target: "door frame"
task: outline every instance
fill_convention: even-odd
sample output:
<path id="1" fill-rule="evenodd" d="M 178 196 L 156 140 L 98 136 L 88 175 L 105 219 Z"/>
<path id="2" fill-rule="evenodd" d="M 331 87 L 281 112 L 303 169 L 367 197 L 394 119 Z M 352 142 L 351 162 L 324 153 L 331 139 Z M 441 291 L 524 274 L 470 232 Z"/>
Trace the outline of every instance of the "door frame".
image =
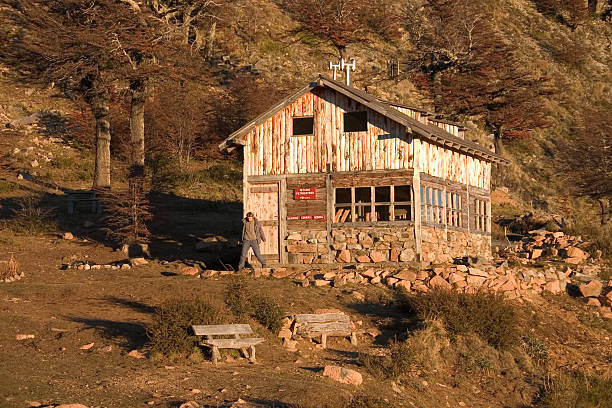
<path id="1" fill-rule="evenodd" d="M 284 197 L 283 190 L 284 186 L 286 191 L 286 184 L 284 179 L 276 178 L 278 179 L 255 181 L 248 181 L 244 191 L 247 195 L 244 197 L 243 212 L 243 217 L 246 216 L 246 212 L 254 210 L 251 207 L 252 200 L 249 200 L 252 194 L 257 194 L 251 192 L 251 188 L 263 185 L 276 185 L 278 218 L 276 227 L 277 229 L 277 256 L 273 259 L 266 259 L 266 261 L 275 264 L 283 262 L 283 257 L 284 247 L 280 244 L 284 241 L 283 228 L 286 228 L 286 224 L 282 214 L 287 211 L 282 203 Z M 249 251 L 248 256 L 248 261 L 251 262 L 253 255 L 252 251 Z M 262 253 L 263 256 L 276 254 L 266 254 Z"/>

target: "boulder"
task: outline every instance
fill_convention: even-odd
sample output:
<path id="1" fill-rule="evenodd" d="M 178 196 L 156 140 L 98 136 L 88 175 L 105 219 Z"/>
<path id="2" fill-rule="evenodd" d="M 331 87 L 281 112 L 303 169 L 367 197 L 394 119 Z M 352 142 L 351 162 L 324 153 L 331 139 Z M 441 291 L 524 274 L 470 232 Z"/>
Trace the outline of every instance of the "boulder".
<path id="1" fill-rule="evenodd" d="M 333 380 L 345 384 L 351 384 L 357 386 L 361 384 L 363 380 L 361 374 L 357 371 L 338 366 L 333 366 L 329 365 L 324 367 L 323 376 L 328 377 Z"/>
<path id="2" fill-rule="evenodd" d="M 531 259 L 535 259 L 539 258 L 542 254 L 543 253 L 542 249 L 533 249 L 530 257 Z"/>
<path id="3" fill-rule="evenodd" d="M 70 232 L 64 232 L 62 235 L 62 239 L 66 240 L 70 240 L 74 239 L 74 237 L 72 233 Z"/>
<path id="4" fill-rule="evenodd" d="M 416 280 L 416 274 L 413 270 L 404 269 L 399 272 L 393 276 L 395 278 L 401 280 L 413 281 Z"/>
<path id="5" fill-rule="evenodd" d="M 465 280 L 465 276 L 461 274 L 457 273 L 451 273 L 448 279 L 451 284 L 453 284 L 460 281 L 464 281 Z"/>
<path id="6" fill-rule="evenodd" d="M 199 269 L 197 267 L 191 266 L 185 266 L 180 269 L 180 274 L 182 275 L 193 276 L 198 274 L 199 273 Z"/>
<path id="7" fill-rule="evenodd" d="M 430 281 L 429 283 L 431 287 L 438 287 L 449 290 L 453 287 L 447 282 L 447 281 L 440 276 L 439 275 L 435 275 Z"/>
<path id="8" fill-rule="evenodd" d="M 484 277 L 486 278 L 490 275 L 486 272 L 480 269 L 472 267 L 470 267 L 468 271 L 469 275 Z"/>
<path id="9" fill-rule="evenodd" d="M 544 285 L 543 290 L 549 292 L 553 294 L 558 294 L 563 292 L 561 288 L 558 280 L 554 280 L 548 282 Z"/>
<path id="10" fill-rule="evenodd" d="M 590 255 L 579 248 L 575 247 L 567 247 L 566 252 L 567 258 L 577 258 L 581 260 L 587 259 Z"/>
<path id="11" fill-rule="evenodd" d="M 408 280 L 400 280 L 395 283 L 395 288 L 402 288 L 409 292 L 411 289 L 411 282 Z"/>
<path id="12" fill-rule="evenodd" d="M 148 263 L 148 261 L 142 257 L 138 257 L 136 258 L 132 258 L 130 261 L 131 265 L 134 266 L 140 266 L 147 265 Z"/>
<path id="13" fill-rule="evenodd" d="M 580 293 L 585 297 L 596 297 L 600 296 L 601 293 L 603 288 L 603 284 L 600 281 L 596 280 L 591 280 L 588 284 L 580 286 Z"/>

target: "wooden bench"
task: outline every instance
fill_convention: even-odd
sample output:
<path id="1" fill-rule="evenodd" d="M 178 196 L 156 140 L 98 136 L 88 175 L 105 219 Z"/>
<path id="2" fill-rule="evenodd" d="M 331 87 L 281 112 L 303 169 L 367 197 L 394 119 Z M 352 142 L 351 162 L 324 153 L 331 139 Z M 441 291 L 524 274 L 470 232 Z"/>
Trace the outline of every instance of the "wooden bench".
<path id="1" fill-rule="evenodd" d="M 249 324 L 230 324 L 226 325 L 193 325 L 192 328 L 196 336 L 204 336 L 207 337 L 198 344 L 212 348 L 212 360 L 215 365 L 220 358 L 220 349 L 240 349 L 245 357 L 254 363 L 255 361 L 255 346 L 266 339 L 260 338 L 252 338 L 254 337 L 243 338 L 239 337 L 242 335 L 252 335 L 253 332 Z M 233 338 L 214 338 L 214 336 L 233 336 Z M 247 350 L 247 348 L 250 348 L 250 356 Z"/>
<path id="2" fill-rule="evenodd" d="M 356 333 L 352 330 L 349 316 L 341 313 L 325 313 L 321 314 L 296 314 L 293 327 L 293 335 L 308 338 L 320 337 L 323 348 L 326 348 L 327 337 L 332 336 L 349 337 L 352 345 L 357 345 L 357 340 Z"/>
<path id="3" fill-rule="evenodd" d="M 66 192 L 67 208 L 68 214 L 74 214 L 75 208 L 78 203 L 90 203 L 90 208 L 92 213 L 101 214 L 102 209 L 101 204 L 98 199 L 95 191 L 91 190 L 70 190 Z"/>

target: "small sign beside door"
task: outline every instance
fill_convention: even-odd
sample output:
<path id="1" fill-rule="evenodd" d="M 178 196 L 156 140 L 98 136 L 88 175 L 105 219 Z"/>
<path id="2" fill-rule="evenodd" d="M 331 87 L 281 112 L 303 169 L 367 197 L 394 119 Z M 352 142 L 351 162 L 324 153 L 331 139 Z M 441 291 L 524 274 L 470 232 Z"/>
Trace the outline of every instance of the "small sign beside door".
<path id="1" fill-rule="evenodd" d="M 312 200 L 316 199 L 316 188 L 297 188 L 295 189 L 294 190 L 294 199 L 297 200 Z"/>

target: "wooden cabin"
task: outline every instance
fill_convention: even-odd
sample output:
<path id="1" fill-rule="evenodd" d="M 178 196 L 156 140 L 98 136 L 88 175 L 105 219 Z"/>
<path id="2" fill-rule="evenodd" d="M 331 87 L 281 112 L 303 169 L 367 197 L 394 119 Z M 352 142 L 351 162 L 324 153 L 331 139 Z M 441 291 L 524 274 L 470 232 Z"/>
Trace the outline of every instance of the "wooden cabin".
<path id="1" fill-rule="evenodd" d="M 223 152 L 242 147 L 244 160 L 243 182 L 244 196 L 244 212 L 252 211 L 261 223 L 268 239 L 260 248 L 268 261 L 281 264 L 406 262 L 418 260 L 435 263 L 448 262 L 457 256 L 491 256 L 491 215 L 490 194 L 491 164 L 505 159 L 464 138 L 464 127 L 456 123 L 436 119 L 426 111 L 381 100 L 365 92 L 321 76 L 230 135 L 219 147 Z"/>

